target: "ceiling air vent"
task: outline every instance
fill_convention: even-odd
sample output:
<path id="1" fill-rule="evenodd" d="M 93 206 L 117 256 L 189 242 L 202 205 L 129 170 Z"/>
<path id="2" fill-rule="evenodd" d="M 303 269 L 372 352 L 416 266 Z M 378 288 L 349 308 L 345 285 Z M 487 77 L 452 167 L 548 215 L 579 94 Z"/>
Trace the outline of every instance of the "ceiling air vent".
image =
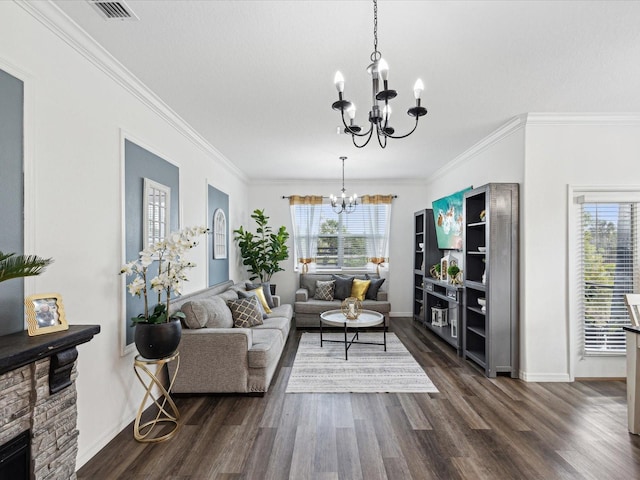
<path id="1" fill-rule="evenodd" d="M 107 20 L 140 20 L 137 16 L 124 1 L 93 0 L 87 0 L 100 14 L 103 17 Z"/>

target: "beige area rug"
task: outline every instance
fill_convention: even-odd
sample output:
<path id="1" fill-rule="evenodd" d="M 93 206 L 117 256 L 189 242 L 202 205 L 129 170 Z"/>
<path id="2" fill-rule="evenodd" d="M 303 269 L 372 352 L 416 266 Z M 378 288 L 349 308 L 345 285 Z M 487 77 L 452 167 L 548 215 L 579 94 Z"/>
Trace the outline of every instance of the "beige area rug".
<path id="1" fill-rule="evenodd" d="M 286 393 L 365 393 L 418 392 L 437 393 L 438 391 L 426 374 L 394 333 L 387 333 L 387 351 L 380 345 L 353 344 L 348 351 L 348 360 L 345 361 L 344 344 L 327 342 L 320 348 L 320 334 L 315 332 L 302 335 L 287 386 Z M 360 341 L 377 342 L 382 343 L 383 336 L 382 332 L 360 332 Z M 323 339 L 344 340 L 344 333 L 323 333 Z"/>

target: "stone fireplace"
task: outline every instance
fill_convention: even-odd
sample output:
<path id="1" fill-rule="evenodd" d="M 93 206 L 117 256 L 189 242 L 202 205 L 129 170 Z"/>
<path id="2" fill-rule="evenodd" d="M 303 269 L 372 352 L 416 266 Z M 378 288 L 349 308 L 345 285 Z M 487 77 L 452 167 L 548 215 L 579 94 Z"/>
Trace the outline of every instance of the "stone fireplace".
<path id="1" fill-rule="evenodd" d="M 87 342 L 100 330 L 99 326 L 87 326 L 73 325 L 69 330 L 36 337 L 28 337 L 26 331 L 0 337 L 0 450 L 8 462 L 0 462 L 0 478 L 19 479 L 24 468 L 26 475 L 21 478 L 38 480 L 51 479 L 76 479 L 75 469 L 78 431 L 76 427 L 77 411 L 77 394 L 75 386 L 77 350 L 76 345 Z M 28 448 L 19 451 L 21 434 L 28 439 Z M 2 468 L 9 468 L 12 476 L 8 477 Z M 11 448 L 15 445 L 17 449 L 13 454 Z"/>

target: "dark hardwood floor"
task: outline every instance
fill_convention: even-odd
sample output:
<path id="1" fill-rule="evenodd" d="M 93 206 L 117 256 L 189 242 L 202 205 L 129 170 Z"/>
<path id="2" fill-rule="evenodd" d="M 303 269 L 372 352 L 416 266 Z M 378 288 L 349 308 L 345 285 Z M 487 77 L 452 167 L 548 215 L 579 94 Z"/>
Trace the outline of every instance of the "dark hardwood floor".
<path id="1" fill-rule="evenodd" d="M 568 383 L 528 383 L 506 377 L 488 379 L 457 356 L 452 349 L 409 320 L 393 318 L 392 328 L 440 390 L 438 394 L 285 394 L 286 385 L 301 333 L 293 331 L 269 391 L 264 397 L 220 396 L 177 397 L 176 401 L 182 416 L 182 428 L 172 440 L 158 444 L 140 444 L 133 439 L 131 424 L 80 470 L 77 479 L 257 479 L 323 479 L 394 479 L 640 479 L 640 437 L 627 432 L 626 386 L 623 381 L 595 381 Z"/>

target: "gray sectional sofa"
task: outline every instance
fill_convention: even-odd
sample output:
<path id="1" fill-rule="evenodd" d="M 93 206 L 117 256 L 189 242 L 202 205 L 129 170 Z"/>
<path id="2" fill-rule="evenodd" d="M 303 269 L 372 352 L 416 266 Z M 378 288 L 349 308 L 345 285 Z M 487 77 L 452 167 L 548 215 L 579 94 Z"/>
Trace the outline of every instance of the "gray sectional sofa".
<path id="1" fill-rule="evenodd" d="M 227 301 L 238 299 L 238 290 L 247 290 L 244 282 L 236 284 L 230 281 L 178 298 L 170 307 L 171 313 L 180 310 L 188 316 L 183 322 L 182 338 L 179 346 L 180 364 L 172 391 L 176 393 L 207 393 L 224 392 L 263 393 L 267 391 L 289 335 L 293 311 L 291 304 L 279 305 L 279 297 L 273 296 L 276 305 L 261 325 L 245 328 L 235 328 Z M 170 375 L 175 372 L 176 362 L 170 362 L 168 366 Z"/>
<path id="2" fill-rule="evenodd" d="M 320 314 L 325 311 L 333 309 L 339 309 L 343 300 L 335 299 L 330 301 L 314 299 L 317 281 L 327 281 L 332 280 L 332 274 L 306 273 L 308 274 L 300 274 L 299 287 L 296 292 L 294 305 L 296 328 L 319 328 Z M 375 299 L 365 299 L 362 303 L 363 309 L 373 310 L 382 313 L 385 317 L 385 321 L 388 326 L 389 322 L 390 303 L 387 298 L 387 292 L 383 288 L 387 285 L 383 285 L 377 292 Z M 356 278 L 365 279 L 365 274 L 352 274 Z M 379 275 L 369 273 L 369 278 L 379 279 Z"/>

